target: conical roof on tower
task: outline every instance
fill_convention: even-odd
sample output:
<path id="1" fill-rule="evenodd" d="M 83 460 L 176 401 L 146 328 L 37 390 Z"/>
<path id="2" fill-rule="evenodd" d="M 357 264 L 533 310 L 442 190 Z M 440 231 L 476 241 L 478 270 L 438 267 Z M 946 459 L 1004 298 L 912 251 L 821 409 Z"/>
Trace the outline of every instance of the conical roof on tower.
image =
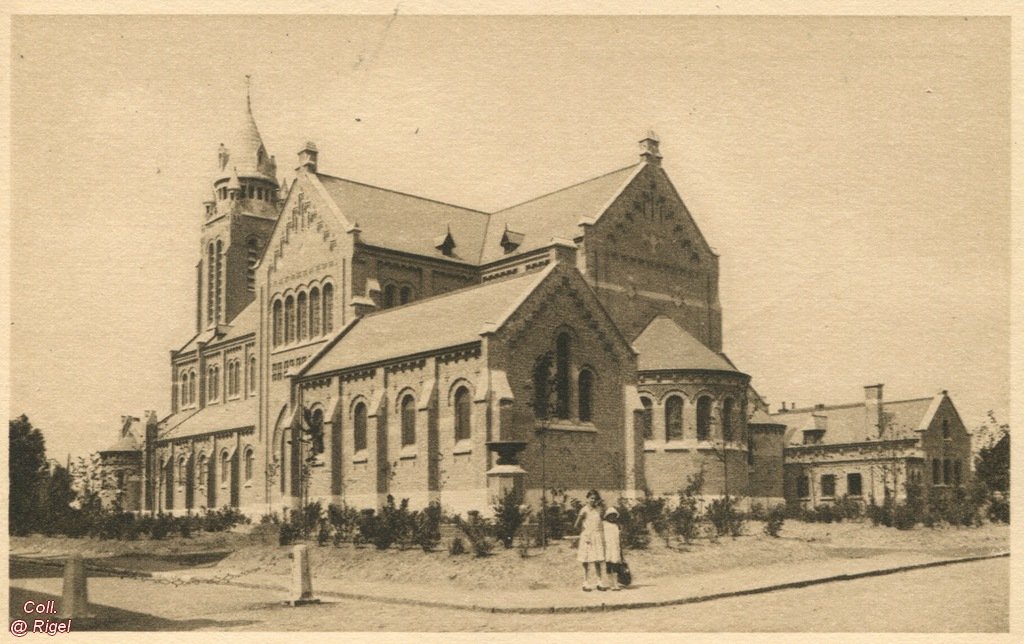
<path id="1" fill-rule="evenodd" d="M 270 181 L 276 185 L 276 163 L 267 153 L 252 112 L 248 81 L 246 76 L 246 99 L 244 111 L 227 138 L 223 143 L 218 158 L 219 179 L 229 178 L 233 170 L 241 178 L 253 177 Z"/>

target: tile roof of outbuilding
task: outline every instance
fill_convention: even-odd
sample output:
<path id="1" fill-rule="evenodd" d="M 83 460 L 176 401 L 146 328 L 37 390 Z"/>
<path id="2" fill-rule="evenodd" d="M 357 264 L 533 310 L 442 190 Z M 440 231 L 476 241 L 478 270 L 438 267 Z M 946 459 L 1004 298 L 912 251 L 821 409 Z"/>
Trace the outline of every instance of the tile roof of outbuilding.
<path id="1" fill-rule="evenodd" d="M 870 432 L 866 420 L 866 407 L 865 402 L 807 408 L 773 413 L 772 417 L 776 422 L 787 425 L 786 440 L 787 445 L 799 445 L 803 443 L 803 430 L 815 428 L 814 415 L 826 416 L 826 428 L 822 440 L 823 444 L 847 444 L 873 440 L 917 438 L 917 430 L 926 428 L 943 393 L 936 396 L 905 400 L 882 402 L 882 413 L 887 415 L 888 424 L 886 434 L 880 437 L 876 432 Z"/>
<path id="2" fill-rule="evenodd" d="M 701 370 L 740 373 L 723 355 L 716 353 L 707 347 L 681 327 L 672 319 L 664 315 L 657 315 L 632 343 L 634 349 L 639 353 L 638 364 L 638 371 L 682 370 Z"/>
<path id="3" fill-rule="evenodd" d="M 522 302 L 558 265 L 552 264 L 541 270 L 462 289 L 394 308 L 378 311 L 356 319 L 327 344 L 319 355 L 313 357 L 301 371 L 301 375 L 315 375 L 468 343 L 480 340 L 482 334 L 501 325 L 519 306 Z"/>

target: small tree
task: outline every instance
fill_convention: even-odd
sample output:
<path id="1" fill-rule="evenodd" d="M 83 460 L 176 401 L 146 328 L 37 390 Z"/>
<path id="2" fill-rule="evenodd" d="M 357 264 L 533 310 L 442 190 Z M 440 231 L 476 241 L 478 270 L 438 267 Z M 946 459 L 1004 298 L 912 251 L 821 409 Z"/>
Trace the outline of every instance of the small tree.
<path id="1" fill-rule="evenodd" d="M 11 534 L 25 534 L 38 528 L 39 506 L 42 486 L 47 476 L 45 449 L 45 441 L 41 430 L 33 427 L 27 416 L 23 414 L 18 419 L 9 420 L 9 529 Z"/>
<path id="2" fill-rule="evenodd" d="M 1009 488 L 1010 466 L 1010 447 L 1009 424 L 999 424 L 993 412 L 988 411 L 988 421 L 975 432 L 975 447 L 977 452 L 974 458 L 976 480 L 984 483 L 990 491 L 1008 492 Z"/>

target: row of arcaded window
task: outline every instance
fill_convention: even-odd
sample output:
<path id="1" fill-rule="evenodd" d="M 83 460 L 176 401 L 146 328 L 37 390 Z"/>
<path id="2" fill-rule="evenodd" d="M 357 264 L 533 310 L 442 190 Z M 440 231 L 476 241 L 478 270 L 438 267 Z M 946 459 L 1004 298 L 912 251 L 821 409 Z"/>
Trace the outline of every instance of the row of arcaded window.
<path id="1" fill-rule="evenodd" d="M 178 393 L 179 407 L 183 408 L 197 404 L 196 391 L 196 374 L 194 368 L 180 372 L 178 386 Z M 226 365 L 226 385 L 228 398 L 240 396 L 242 385 L 241 360 L 231 358 Z M 219 400 L 221 391 L 220 370 L 219 365 L 210 365 L 207 369 L 207 402 L 215 402 Z M 250 356 L 247 362 L 246 377 L 249 395 L 255 394 L 256 389 L 256 356 Z"/>
<path id="2" fill-rule="evenodd" d="M 454 397 L 454 415 L 455 425 L 454 434 L 455 442 L 471 438 L 472 397 L 467 387 L 459 387 L 456 391 Z M 416 444 L 416 405 L 414 395 L 406 394 L 399 400 L 399 414 L 401 426 L 401 446 L 407 446 Z M 367 449 L 367 432 L 368 414 L 366 402 L 359 401 L 355 406 L 353 412 L 353 449 L 357 452 Z"/>
<path id="3" fill-rule="evenodd" d="M 415 299 L 415 293 L 412 287 L 408 285 L 399 286 L 392 283 L 384 284 L 381 297 L 381 308 L 385 309 L 409 303 Z"/>
<path id="4" fill-rule="evenodd" d="M 242 186 L 238 194 L 242 198 L 252 199 L 263 201 L 274 202 L 276 190 L 248 184 Z M 217 190 L 217 195 L 220 200 L 234 199 L 234 192 L 229 190 L 225 185 Z"/>
<path id="5" fill-rule="evenodd" d="M 683 398 L 677 395 L 671 395 L 665 399 L 664 406 L 666 437 L 667 441 L 680 440 L 684 439 L 683 420 Z M 697 422 L 696 437 L 698 441 L 708 441 L 711 436 L 712 398 L 708 396 L 700 396 L 697 400 L 696 418 Z M 724 440 L 729 441 L 736 439 L 736 420 L 733 399 L 727 398 L 723 401 L 721 413 L 721 425 Z M 640 400 L 643 406 L 642 423 L 642 431 L 645 440 L 653 440 L 653 401 L 644 395 Z"/>
<path id="6" fill-rule="evenodd" d="M 297 296 L 289 294 L 285 299 L 276 298 L 272 306 L 272 339 L 274 347 L 315 338 L 333 331 L 333 285 L 327 282 L 322 288 L 312 287 L 309 292 L 301 291 Z"/>
<path id="7" fill-rule="evenodd" d="M 572 340 L 569 332 L 562 332 L 556 338 L 554 354 L 546 353 L 536 359 L 533 374 L 533 406 L 535 417 L 542 420 L 553 418 L 561 420 L 570 420 L 572 416 L 574 394 L 576 406 L 576 418 L 581 422 L 589 422 L 593 421 L 595 377 L 593 371 L 588 368 L 582 368 L 576 376 L 574 388 L 572 372 Z"/>
<path id="8" fill-rule="evenodd" d="M 837 494 L 837 476 L 833 474 L 822 474 L 819 479 L 819 498 L 834 498 Z M 846 474 L 846 495 L 856 497 L 863 496 L 863 481 L 862 474 L 858 472 Z M 796 482 L 797 489 L 796 493 L 799 498 L 810 498 L 810 478 L 807 474 L 798 478 Z"/>

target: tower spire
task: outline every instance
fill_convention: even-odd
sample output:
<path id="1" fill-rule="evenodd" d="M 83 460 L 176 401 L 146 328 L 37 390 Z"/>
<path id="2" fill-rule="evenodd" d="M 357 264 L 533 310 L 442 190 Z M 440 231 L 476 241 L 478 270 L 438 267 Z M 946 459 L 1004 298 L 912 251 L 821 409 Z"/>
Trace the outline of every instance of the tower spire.
<path id="1" fill-rule="evenodd" d="M 251 115 L 251 76 L 246 73 L 245 78 L 246 107 L 249 114 Z"/>

